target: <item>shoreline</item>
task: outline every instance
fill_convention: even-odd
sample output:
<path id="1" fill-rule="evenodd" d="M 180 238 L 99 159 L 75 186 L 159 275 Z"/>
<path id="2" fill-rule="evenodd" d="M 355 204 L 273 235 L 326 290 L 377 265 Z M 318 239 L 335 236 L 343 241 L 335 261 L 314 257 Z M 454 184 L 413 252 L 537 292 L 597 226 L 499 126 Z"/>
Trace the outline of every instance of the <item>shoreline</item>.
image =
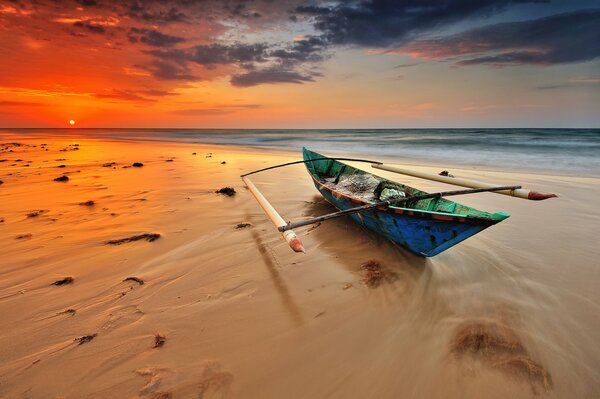
<path id="1" fill-rule="evenodd" d="M 369 158 L 386 163 L 411 167 L 422 167 L 439 171 L 451 168 L 462 171 L 479 173 L 492 172 L 496 173 L 517 174 L 593 179 L 600 178 L 600 174 L 591 173 L 587 174 L 576 171 L 570 171 L 566 173 L 561 173 L 557 170 L 544 170 L 540 168 L 526 168 L 521 166 L 512 168 L 504 166 L 480 165 L 473 163 L 463 163 L 443 162 L 438 165 L 415 157 L 405 157 L 402 162 L 398 162 L 398 158 L 390 156 L 370 153 L 358 153 L 350 151 L 325 151 L 326 155 L 334 156 L 357 156 Z M 235 144 L 211 143 L 199 141 L 195 142 L 183 141 L 145 137 L 132 138 L 122 137 L 103 138 L 99 137 L 88 137 L 75 134 L 60 136 L 60 140 L 90 140 L 104 142 L 127 143 L 131 144 L 140 143 L 158 143 L 170 145 L 178 145 L 197 146 L 221 148 L 227 150 L 251 152 L 257 154 L 263 153 L 276 154 L 286 158 L 296 156 L 299 161 L 301 157 L 301 148 L 287 148 L 276 146 L 266 146 Z M 17 139 L 26 140 L 55 140 L 58 138 L 50 136 L 30 137 L 25 138 L 11 135 L 4 136 L 0 135 L 0 142 L 5 142 Z M 308 148 L 319 152 L 319 148 Z M 404 176 L 396 175 L 401 178 Z"/>

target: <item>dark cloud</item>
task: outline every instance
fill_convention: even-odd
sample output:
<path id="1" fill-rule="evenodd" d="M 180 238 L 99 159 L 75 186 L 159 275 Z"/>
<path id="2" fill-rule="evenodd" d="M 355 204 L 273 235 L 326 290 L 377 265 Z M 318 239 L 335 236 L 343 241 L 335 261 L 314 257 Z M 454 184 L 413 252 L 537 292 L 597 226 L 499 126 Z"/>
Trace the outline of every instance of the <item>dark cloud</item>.
<path id="1" fill-rule="evenodd" d="M 190 49 L 186 55 L 186 59 L 195 63 L 207 66 L 221 65 L 238 63 L 261 62 L 265 61 L 267 45 L 262 43 L 250 44 L 235 43 L 230 45 L 219 44 L 203 45 L 196 46 Z"/>
<path id="2" fill-rule="evenodd" d="M 275 57 L 281 60 L 304 63 L 305 62 L 318 62 L 322 61 L 324 57 L 323 53 L 326 49 L 326 45 L 320 37 L 309 37 L 307 38 L 295 41 L 292 46 L 288 48 L 272 50 L 269 54 L 271 57 Z"/>
<path id="3" fill-rule="evenodd" d="M 186 14 L 174 6 L 170 6 L 164 9 L 157 8 L 157 2 L 148 2 L 134 1 L 129 4 L 127 14 L 129 17 L 153 24 L 165 24 L 177 22 L 184 22 L 188 21 Z"/>
<path id="4" fill-rule="evenodd" d="M 97 6 L 98 4 L 99 3 L 95 0 L 76 0 L 77 3 L 83 6 L 91 7 L 93 6 Z"/>
<path id="5" fill-rule="evenodd" d="M 200 80 L 199 77 L 192 75 L 188 67 L 174 62 L 159 60 L 153 60 L 149 66 L 139 66 L 140 68 L 148 70 L 156 79 L 161 80 L 184 81 Z"/>
<path id="6" fill-rule="evenodd" d="M 294 83 L 299 84 L 314 81 L 314 77 L 319 75 L 315 73 L 311 74 L 303 74 L 293 70 L 280 70 L 276 68 L 268 68 L 270 69 L 258 70 L 232 76 L 231 81 L 232 85 L 239 87 L 248 87 L 263 84 L 286 83 Z"/>
<path id="7" fill-rule="evenodd" d="M 424 58 L 441 59 L 459 57 L 458 65 L 492 64 L 497 65 L 520 64 L 554 64 L 586 61 L 600 57 L 600 9 L 596 9 L 560 14 L 528 21 L 495 24 L 469 30 L 455 35 L 433 39 L 414 41 L 404 48 L 407 52 Z"/>
<path id="8" fill-rule="evenodd" d="M 135 42 L 139 41 L 150 46 L 157 47 L 170 47 L 183 42 L 187 40 L 181 37 L 169 35 L 156 30 L 141 28 L 134 27 L 130 29 L 128 35 L 130 41 Z"/>
<path id="9" fill-rule="evenodd" d="M 210 69 L 220 65 L 233 65 L 246 72 L 237 74 L 231 78 L 231 83 L 236 86 L 244 87 L 268 83 L 301 83 L 313 81 L 320 74 L 313 72 L 298 72 L 297 69 L 306 67 L 322 61 L 325 48 L 320 38 L 312 37 L 293 42 L 289 47 L 276 47 L 263 43 L 249 44 L 237 43 L 227 44 L 217 43 L 209 45 L 200 45 L 185 49 L 151 50 L 147 52 L 163 62 L 186 69 L 192 64 L 198 64 Z"/>
<path id="10" fill-rule="evenodd" d="M 483 1 L 461 0 L 372 0 L 368 1 L 341 2 L 336 4 L 319 6 L 300 6 L 295 9 L 296 14 L 307 16 L 312 22 L 315 28 L 322 33 L 322 38 L 331 44 L 385 47 L 400 45 L 413 38 L 417 33 L 443 25 L 460 21 L 470 17 L 490 15 L 503 9 L 510 4 L 516 2 L 509 0 L 491 0 Z M 523 0 L 518 3 L 528 2 Z"/>
<path id="11" fill-rule="evenodd" d="M 83 21 L 78 21 L 73 23 L 73 26 L 80 28 L 82 28 L 95 33 L 103 33 L 105 32 L 105 28 L 103 26 Z"/>

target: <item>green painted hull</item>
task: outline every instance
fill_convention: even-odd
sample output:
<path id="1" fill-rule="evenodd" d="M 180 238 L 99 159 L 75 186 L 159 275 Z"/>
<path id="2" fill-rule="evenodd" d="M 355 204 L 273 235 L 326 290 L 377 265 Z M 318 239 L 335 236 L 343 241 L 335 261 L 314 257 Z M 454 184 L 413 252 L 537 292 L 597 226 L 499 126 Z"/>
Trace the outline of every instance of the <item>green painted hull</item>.
<path id="1" fill-rule="evenodd" d="M 509 215 L 501 212 L 493 214 L 475 209 L 443 198 L 420 200 L 407 207 L 392 207 L 358 213 L 350 216 L 356 222 L 421 256 L 434 256 L 487 228 L 509 217 Z M 381 181 L 390 181 L 384 178 L 364 171 L 332 159 L 327 159 L 305 163 L 308 171 L 313 179 L 315 186 L 324 197 L 338 209 L 343 210 L 371 203 L 360 198 L 347 195 L 324 184 L 325 179 L 341 176 L 370 174 Z M 401 185 L 403 190 L 410 196 L 422 195 L 427 193 L 405 185 Z M 303 147 L 304 161 L 324 157 Z"/>

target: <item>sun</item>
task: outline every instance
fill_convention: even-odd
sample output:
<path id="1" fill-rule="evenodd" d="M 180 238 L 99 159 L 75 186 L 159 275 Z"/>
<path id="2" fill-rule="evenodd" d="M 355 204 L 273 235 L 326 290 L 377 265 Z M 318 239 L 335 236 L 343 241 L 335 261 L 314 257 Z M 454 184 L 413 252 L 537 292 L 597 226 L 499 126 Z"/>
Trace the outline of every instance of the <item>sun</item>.
<path id="1" fill-rule="evenodd" d="M 70 120 L 69 123 L 70 125 L 74 125 L 75 124 L 75 120 Z"/>

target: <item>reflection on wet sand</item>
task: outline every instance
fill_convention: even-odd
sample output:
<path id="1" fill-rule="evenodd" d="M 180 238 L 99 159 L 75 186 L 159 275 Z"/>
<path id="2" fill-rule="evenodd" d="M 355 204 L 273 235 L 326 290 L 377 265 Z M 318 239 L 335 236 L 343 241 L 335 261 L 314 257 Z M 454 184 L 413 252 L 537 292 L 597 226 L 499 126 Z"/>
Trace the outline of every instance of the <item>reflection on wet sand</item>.
<path id="1" fill-rule="evenodd" d="M 295 325 L 298 326 L 302 325 L 304 321 L 302 314 L 299 308 L 296 304 L 280 274 L 275 264 L 273 256 L 269 251 L 259 234 L 255 229 L 251 229 L 251 233 L 257 248 L 268 271 L 271 279 L 281 298 L 283 304 L 289 313 Z"/>

